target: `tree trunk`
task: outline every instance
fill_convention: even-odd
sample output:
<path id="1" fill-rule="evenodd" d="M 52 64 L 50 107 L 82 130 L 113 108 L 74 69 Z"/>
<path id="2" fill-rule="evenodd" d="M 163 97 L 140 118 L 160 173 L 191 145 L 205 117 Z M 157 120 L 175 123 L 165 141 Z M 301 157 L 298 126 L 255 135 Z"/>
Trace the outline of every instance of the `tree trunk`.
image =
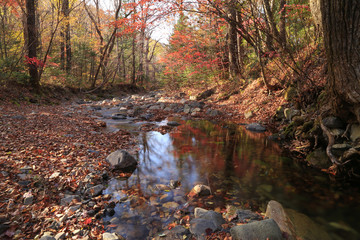
<path id="1" fill-rule="evenodd" d="M 238 60 L 237 39 L 237 32 L 235 26 L 232 24 L 228 24 L 228 39 L 229 59 L 229 68 L 230 78 L 233 80 L 239 80 L 240 72 Z M 228 10 L 229 17 L 235 21 L 236 21 L 237 17 L 235 6 L 233 6 L 233 2 L 231 0 Z"/>
<path id="2" fill-rule="evenodd" d="M 345 112 L 350 112 L 354 114 L 358 122 L 360 122 L 360 1 L 356 0 L 321 0 L 322 24 L 323 26 L 324 40 L 327 57 L 328 69 L 329 73 L 328 80 L 329 86 L 336 100 L 334 106 L 335 109 L 342 117 Z"/>
<path id="3" fill-rule="evenodd" d="M 37 39 L 36 20 L 36 15 L 35 0 L 26 0 L 27 26 L 28 43 L 27 47 L 28 53 L 28 57 L 31 59 L 37 59 L 37 49 L 38 43 Z M 37 64 L 33 62 L 28 63 L 30 79 L 30 83 L 34 88 L 38 88 L 39 86 L 39 79 L 38 68 Z"/>

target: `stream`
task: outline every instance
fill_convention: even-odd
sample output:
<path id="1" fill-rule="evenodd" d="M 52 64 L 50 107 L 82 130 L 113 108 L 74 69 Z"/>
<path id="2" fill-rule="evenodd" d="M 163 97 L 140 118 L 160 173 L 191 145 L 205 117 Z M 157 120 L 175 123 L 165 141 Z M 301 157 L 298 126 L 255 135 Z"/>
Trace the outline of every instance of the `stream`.
<path id="1" fill-rule="evenodd" d="M 104 118 L 107 123 L 107 130 L 125 129 L 136 135 L 140 141 L 138 155 L 139 165 L 130 177 L 121 177 L 110 180 L 109 185 L 104 194 L 111 194 L 118 202 L 115 208 L 115 215 L 105 217 L 107 231 L 116 232 L 128 239 L 146 239 L 157 234 L 169 224 L 178 220 L 177 214 L 192 214 L 195 205 L 208 209 L 223 210 L 229 205 L 254 211 L 265 212 L 268 200 L 275 200 L 279 202 L 286 208 L 292 209 L 308 216 L 334 239 L 359 239 L 358 227 L 360 211 L 359 187 L 338 183 L 330 180 L 327 175 L 304 166 L 283 155 L 280 147 L 275 143 L 268 140 L 264 134 L 247 131 L 244 126 L 231 124 L 214 123 L 203 120 L 198 121 L 174 119 L 182 124 L 170 133 L 162 134 L 156 131 L 144 132 L 139 130 L 143 122 L 133 123 L 131 119 L 115 120 Z M 202 184 L 210 186 L 213 197 L 190 203 L 186 195 L 197 184 Z M 181 185 L 175 189 L 168 189 L 163 187 L 175 182 Z M 153 124 L 166 125 L 167 120 Z"/>

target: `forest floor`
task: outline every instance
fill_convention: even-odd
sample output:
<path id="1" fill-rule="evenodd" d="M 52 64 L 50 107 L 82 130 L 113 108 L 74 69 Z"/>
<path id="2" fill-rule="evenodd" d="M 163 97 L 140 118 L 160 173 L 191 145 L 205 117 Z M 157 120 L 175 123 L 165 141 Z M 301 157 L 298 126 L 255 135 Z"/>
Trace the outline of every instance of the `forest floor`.
<path id="1" fill-rule="evenodd" d="M 83 191 L 88 186 L 94 186 L 107 180 L 112 174 L 105 159 L 108 154 L 118 149 L 125 149 L 134 154 L 137 150 L 136 140 L 128 131 L 109 132 L 103 131 L 105 125 L 93 117 L 85 105 L 72 104 L 77 100 L 88 96 L 80 95 L 69 90 L 48 89 L 46 95 L 36 94 L 23 89 L 13 90 L 9 89 L 0 91 L 0 170 L 0 238 L 5 239 L 32 239 L 37 236 L 64 234 L 80 240 L 84 235 L 91 239 L 101 239 L 104 228 L 101 222 L 101 215 L 109 203 L 110 195 L 93 196 L 91 201 L 95 203 L 95 207 L 88 204 L 89 200 L 82 200 L 71 195 L 75 192 Z M 226 100 L 218 101 L 221 91 L 205 99 L 208 108 L 217 109 L 222 113 L 212 117 L 207 116 L 205 110 L 195 115 L 194 118 L 208 118 L 239 123 L 259 122 L 271 129 L 276 129 L 272 117 L 279 106 L 287 104 L 283 97 L 283 91 L 269 93 L 259 82 L 254 82 L 239 94 L 232 95 Z M 161 120 L 173 115 L 173 112 L 156 111 L 153 120 Z M 164 96 L 178 96 L 180 92 L 165 92 Z M 247 118 L 243 115 L 250 110 L 252 115 Z M 177 97 L 172 102 L 179 102 L 183 97 Z M 84 208 L 82 212 L 77 211 L 80 207 Z M 123 96 L 129 93 L 120 91 Z M 92 97 L 100 100 L 102 96 L 97 97 Z M 188 93 L 184 98 L 189 99 Z M 168 127 L 165 131 L 172 131 Z"/>

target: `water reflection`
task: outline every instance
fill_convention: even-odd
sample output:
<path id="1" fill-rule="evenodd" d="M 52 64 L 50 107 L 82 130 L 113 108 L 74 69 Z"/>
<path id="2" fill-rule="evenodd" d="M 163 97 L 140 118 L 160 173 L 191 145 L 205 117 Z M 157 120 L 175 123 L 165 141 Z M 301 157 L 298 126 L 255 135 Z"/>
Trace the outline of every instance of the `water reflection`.
<path id="1" fill-rule="evenodd" d="M 340 223 L 355 229 L 359 212 L 359 193 L 358 188 L 346 187 L 330 182 L 326 176 L 295 163 L 290 159 L 282 156 L 278 145 L 268 141 L 263 134 L 247 132 L 242 126 L 223 124 L 216 124 L 206 121 L 186 121 L 174 132 L 163 135 L 157 132 L 140 133 L 141 144 L 138 158 L 140 163 L 137 169 L 129 179 L 112 179 L 107 191 L 120 201 L 116 209 L 117 215 L 112 218 L 108 216 L 105 220 L 117 225 L 116 231 L 130 239 L 144 239 L 148 234 L 152 234 L 173 220 L 172 215 L 177 209 L 164 208 L 163 204 L 169 202 L 180 208 L 186 204 L 186 194 L 196 183 L 202 183 L 210 186 L 215 197 L 210 201 L 203 203 L 205 207 L 212 208 L 218 207 L 223 208 L 228 204 L 265 211 L 266 202 L 273 199 L 280 202 L 286 207 L 294 209 L 306 214 L 327 228 L 329 232 L 333 233 L 334 239 L 356 239 L 356 235 L 338 230 Z M 182 183 L 180 189 L 173 190 L 157 188 L 157 184 L 168 185 L 171 180 L 178 180 Z M 139 224 L 143 226 L 142 235 L 135 229 Z M 134 230 L 138 235 L 132 237 Z"/>

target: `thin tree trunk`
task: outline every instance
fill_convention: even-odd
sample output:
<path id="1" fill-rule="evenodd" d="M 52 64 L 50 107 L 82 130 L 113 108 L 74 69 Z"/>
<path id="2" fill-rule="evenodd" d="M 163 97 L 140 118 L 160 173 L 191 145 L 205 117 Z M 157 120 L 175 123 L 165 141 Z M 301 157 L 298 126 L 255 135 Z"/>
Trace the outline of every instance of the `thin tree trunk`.
<path id="1" fill-rule="evenodd" d="M 38 43 L 37 38 L 36 19 L 36 15 L 35 0 L 26 0 L 26 11 L 27 15 L 26 20 L 27 18 L 27 23 L 28 43 L 27 47 L 28 51 L 28 57 L 31 59 L 37 59 L 37 49 Z M 36 63 L 33 63 L 29 62 L 28 65 L 29 68 L 30 82 L 33 87 L 37 89 L 39 86 L 39 80 L 38 67 Z"/>

